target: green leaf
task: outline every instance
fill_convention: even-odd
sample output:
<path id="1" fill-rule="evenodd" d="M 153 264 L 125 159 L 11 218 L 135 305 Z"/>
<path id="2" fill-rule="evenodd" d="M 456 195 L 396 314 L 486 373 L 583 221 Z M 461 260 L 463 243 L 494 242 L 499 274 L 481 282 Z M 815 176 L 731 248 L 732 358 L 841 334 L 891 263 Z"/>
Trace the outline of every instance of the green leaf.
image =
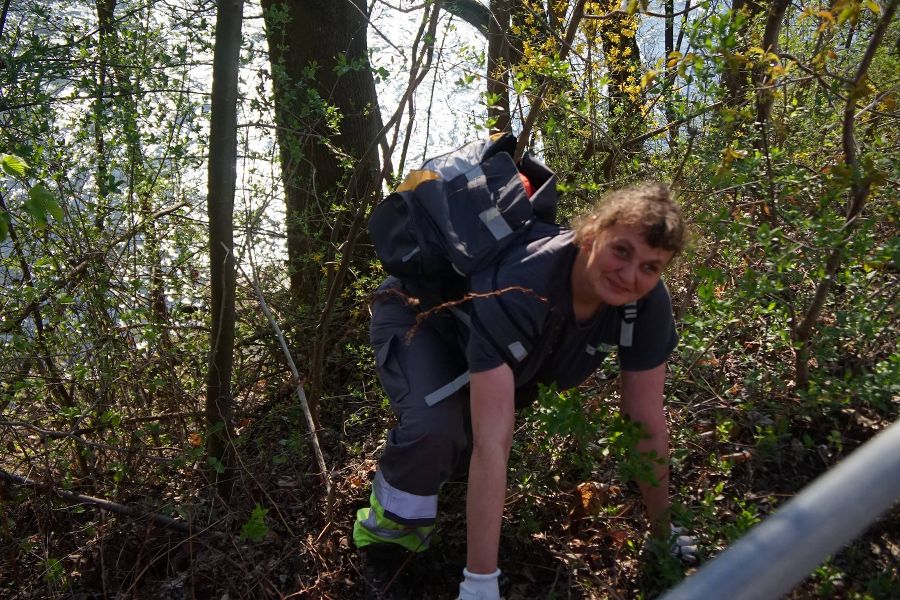
<path id="1" fill-rule="evenodd" d="M 3 170 L 9 175 L 17 177 L 25 177 L 26 170 L 29 166 L 24 159 L 15 155 L 3 154 L 1 160 Z"/>
<path id="2" fill-rule="evenodd" d="M 37 184 L 29 190 L 29 197 L 43 213 L 42 219 L 46 224 L 46 214 L 48 213 L 53 216 L 55 220 L 62 221 L 64 215 L 61 207 L 52 194 L 46 187 L 41 184 Z"/>
<path id="3" fill-rule="evenodd" d="M 207 460 L 208 464 L 219 474 L 223 474 L 226 470 L 225 466 L 217 457 L 210 456 Z"/>
<path id="4" fill-rule="evenodd" d="M 7 212 L 3 211 L 0 214 L 0 242 L 4 242 L 8 235 L 9 227 L 9 217 Z"/>
<path id="5" fill-rule="evenodd" d="M 75 299 L 69 294 L 65 292 L 61 292 L 56 295 L 57 302 L 63 305 L 70 305 L 75 303 Z"/>
<path id="6" fill-rule="evenodd" d="M 42 230 L 47 224 L 46 212 L 42 207 L 39 200 L 29 197 L 22 205 L 22 207 L 33 219 L 37 228 Z"/>
<path id="7" fill-rule="evenodd" d="M 881 7 L 873 0 L 864 0 L 864 5 L 870 9 L 874 14 L 879 15 L 881 14 Z"/>
<path id="8" fill-rule="evenodd" d="M 58 559 L 54 558 L 49 558 L 44 561 L 44 572 L 43 576 L 46 582 L 55 583 L 61 581 L 65 575 L 65 569 L 62 562 Z"/>
<path id="9" fill-rule="evenodd" d="M 247 540 L 257 543 L 261 541 L 269 531 L 265 523 L 265 517 L 269 510 L 262 507 L 257 503 L 252 512 L 249 520 L 242 526 L 241 530 L 240 539 Z"/>

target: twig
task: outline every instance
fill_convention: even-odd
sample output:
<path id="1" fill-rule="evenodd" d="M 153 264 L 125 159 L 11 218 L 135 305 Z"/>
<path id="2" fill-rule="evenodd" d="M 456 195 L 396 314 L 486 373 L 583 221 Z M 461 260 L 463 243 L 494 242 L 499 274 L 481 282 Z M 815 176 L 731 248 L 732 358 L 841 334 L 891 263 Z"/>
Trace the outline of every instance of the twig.
<path id="1" fill-rule="evenodd" d="M 674 174 L 670 188 L 674 190 L 677 189 L 681 179 L 685 165 L 692 152 L 693 146 L 697 133 L 696 129 L 689 128 L 689 137 L 687 147 Z"/>
<path id="2" fill-rule="evenodd" d="M 414 325 L 407 331 L 404 337 L 405 343 L 409 344 L 420 326 L 424 322 L 434 314 L 446 309 L 452 309 L 471 300 L 495 297 L 511 292 L 519 292 L 530 295 L 544 304 L 549 304 L 548 299 L 535 293 L 532 289 L 520 286 L 509 286 L 504 288 L 487 292 L 469 292 L 461 298 L 444 302 L 417 314 Z M 419 298 L 407 295 L 393 288 L 387 289 L 373 293 L 373 297 L 389 296 L 395 296 L 399 298 L 409 306 L 420 306 Z"/>
<path id="3" fill-rule="evenodd" d="M 724 333 L 731 330 L 731 328 L 727 326 L 721 329 L 705 346 L 695 357 L 681 375 L 682 379 L 686 380 L 690 372 L 693 368 L 712 346 Z"/>
<path id="4" fill-rule="evenodd" d="M 619 8 L 603 14 L 589 13 L 584 15 L 584 19 L 605 20 L 619 14 L 629 16 L 640 15 L 661 18 L 672 18 L 678 16 L 683 16 L 701 6 L 692 6 L 688 3 L 683 10 L 669 14 L 656 13 L 651 11 L 640 9 L 633 13 L 627 10 Z"/>
<path id="5" fill-rule="evenodd" d="M 237 263 L 237 268 L 253 287 L 262 310 L 270 324 L 280 344 L 287 362 L 291 370 L 298 398 L 301 404 L 308 426 L 313 447 L 326 489 L 327 496 L 326 511 L 326 521 L 330 521 L 333 505 L 333 486 L 330 472 L 327 468 L 322 450 L 317 436 L 315 423 L 311 413 L 300 375 L 279 325 L 268 307 L 261 290 L 255 272 L 252 280 L 241 266 Z"/>
<path id="6" fill-rule="evenodd" d="M 9 333 L 15 329 L 47 300 L 57 292 L 75 285 L 86 272 L 89 266 L 94 262 L 105 256 L 108 251 L 118 244 L 128 240 L 142 230 L 146 225 L 183 207 L 188 206 L 184 203 L 180 203 L 174 206 L 158 211 L 127 231 L 113 239 L 106 251 L 98 251 L 86 253 L 80 262 L 65 275 L 57 279 L 37 298 L 33 300 L 15 316 L 0 322 L 0 333 Z"/>
<path id="7" fill-rule="evenodd" d="M 623 143 L 622 146 L 626 147 L 634 145 L 656 136 L 706 113 L 723 105 L 725 102 L 719 101 L 702 108 L 695 112 L 678 119 L 651 131 L 640 135 Z"/>
<path id="8" fill-rule="evenodd" d="M 162 414 L 127 418 L 120 421 L 120 425 L 157 421 L 163 421 L 171 419 L 176 419 L 188 417 L 199 418 L 203 417 L 203 412 L 187 411 L 186 412 L 166 413 Z M 114 427 L 110 422 L 96 426 L 79 428 L 71 431 L 70 434 L 79 435 L 86 433 L 94 432 Z"/>
<path id="9" fill-rule="evenodd" d="M 152 521 L 167 528 L 188 534 L 194 534 L 198 532 L 190 525 L 160 514 L 147 512 L 136 507 L 124 505 L 100 498 L 75 493 L 55 486 L 19 476 L 0 469 L 0 479 L 21 486 L 30 487 L 45 493 L 50 492 L 71 503 L 87 503 L 117 514 L 139 518 L 148 518 Z"/>
<path id="10" fill-rule="evenodd" d="M 0 426 L 7 427 L 13 427 L 29 429 L 35 432 L 44 438 L 55 439 L 70 439 L 84 446 L 121 453 L 133 453 L 135 450 L 87 440 L 71 432 L 64 432 L 52 430 L 48 430 L 27 422 L 13 421 L 5 421 L 0 421 Z M 172 458 L 158 457 L 146 455 L 141 456 L 153 462 L 171 462 L 176 460 Z M 165 450 L 178 451 L 178 448 L 161 446 L 163 447 L 147 447 L 147 450 L 157 451 L 157 452 Z"/>

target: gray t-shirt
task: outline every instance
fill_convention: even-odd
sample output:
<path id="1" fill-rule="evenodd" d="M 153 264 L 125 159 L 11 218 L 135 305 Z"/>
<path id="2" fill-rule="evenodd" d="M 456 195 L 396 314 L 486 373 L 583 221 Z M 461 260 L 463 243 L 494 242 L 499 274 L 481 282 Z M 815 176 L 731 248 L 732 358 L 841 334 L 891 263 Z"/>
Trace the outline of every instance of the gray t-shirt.
<path id="1" fill-rule="evenodd" d="M 579 324 L 574 317 L 571 293 L 571 271 L 578 251 L 572 232 L 559 226 L 538 223 L 532 227 L 523 243 L 515 244 L 494 269 L 493 289 L 500 290 L 514 286 L 531 291 L 511 290 L 495 296 L 473 300 L 468 310 L 472 320 L 472 327 L 465 348 L 469 369 L 472 373 L 492 369 L 503 363 L 510 364 L 516 376 L 517 404 L 527 403 L 536 396 L 538 384 L 556 384 L 559 390 L 578 386 L 596 370 L 609 351 L 617 347 L 622 319 L 620 308 L 607 306 L 588 322 Z M 638 316 L 634 324 L 632 346 L 619 348 L 618 355 L 621 370 L 636 371 L 651 369 L 665 362 L 677 344 L 677 338 L 669 293 L 661 280 L 654 289 L 638 302 Z M 490 324 L 479 318 L 479 303 L 497 303 L 491 308 L 503 310 L 533 349 L 520 363 L 494 341 L 490 332 Z"/>

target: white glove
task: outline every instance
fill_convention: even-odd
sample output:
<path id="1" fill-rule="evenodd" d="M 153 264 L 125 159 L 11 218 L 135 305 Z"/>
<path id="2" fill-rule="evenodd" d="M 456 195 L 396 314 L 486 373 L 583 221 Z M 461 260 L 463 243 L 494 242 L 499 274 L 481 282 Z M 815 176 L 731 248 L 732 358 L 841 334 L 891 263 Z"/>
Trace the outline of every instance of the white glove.
<path id="1" fill-rule="evenodd" d="M 698 556 L 697 540 L 692 536 L 684 535 L 685 531 L 684 527 L 677 527 L 671 524 L 671 537 L 670 535 L 671 544 L 670 551 L 673 557 L 692 564 L 697 562 Z"/>
<path id="2" fill-rule="evenodd" d="M 460 583 L 459 594 L 456 600 L 503 600 L 500 596 L 498 579 L 501 571 L 498 568 L 495 572 L 488 574 L 477 574 L 469 572 L 467 568 L 462 571 L 465 579 Z"/>

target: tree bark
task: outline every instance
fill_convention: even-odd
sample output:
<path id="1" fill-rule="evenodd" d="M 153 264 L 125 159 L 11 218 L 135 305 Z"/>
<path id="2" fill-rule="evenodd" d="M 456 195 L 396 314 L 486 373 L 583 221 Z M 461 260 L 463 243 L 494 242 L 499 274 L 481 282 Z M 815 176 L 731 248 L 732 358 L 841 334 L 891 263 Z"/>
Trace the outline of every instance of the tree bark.
<path id="1" fill-rule="evenodd" d="M 233 431 L 232 418 L 233 402 L 231 391 L 235 321 L 235 264 L 233 250 L 233 208 L 236 182 L 238 73 L 243 7 L 243 0 L 218 0 L 213 66 L 208 179 L 208 208 L 210 247 L 211 319 L 210 354 L 206 394 L 206 415 L 208 428 L 207 450 L 210 458 L 217 462 L 213 477 L 220 495 L 227 500 L 232 488 L 231 442 Z"/>
<path id="2" fill-rule="evenodd" d="M 487 75 L 488 113 L 489 121 L 494 121 L 490 127 L 491 133 L 506 131 L 511 131 L 509 86 L 510 54 L 510 46 L 507 34 L 510 28 L 511 6 L 513 0 L 491 0 L 491 17 L 489 26 L 488 41 Z"/>
<path id="3" fill-rule="evenodd" d="M 764 151 L 766 144 L 766 138 L 775 92 L 771 87 L 767 71 L 767 66 L 765 62 L 754 69 L 754 83 L 756 88 L 757 126 L 759 130 L 759 137 L 757 141 L 757 147 Z M 767 11 L 767 18 L 761 46 L 764 51 L 777 55 L 779 50 L 778 39 L 786 11 L 790 4 L 790 0 L 773 0 L 769 5 Z"/>
<path id="4" fill-rule="evenodd" d="M 736 34 L 737 46 L 729 49 L 725 55 L 727 63 L 722 78 L 725 89 L 725 100 L 728 105 L 734 107 L 740 106 L 745 102 L 750 82 L 750 70 L 740 61 L 729 56 L 732 54 L 745 52 L 749 46 L 748 39 L 751 26 L 756 17 L 763 9 L 762 5 L 754 0 L 734 0 L 732 8 L 732 20 L 737 19 L 739 13 L 743 13 L 745 18 L 738 27 Z"/>
<path id="5" fill-rule="evenodd" d="M 336 2 L 309 0 L 262 0 L 273 77 L 275 109 L 287 214 L 288 253 L 291 293 L 297 307 L 316 310 L 324 294 L 322 264 L 333 258 L 337 245 L 344 241 L 348 224 L 340 215 L 332 215 L 331 205 L 350 207 L 370 195 L 378 193 L 378 153 L 369 153 L 363 165 L 356 164 L 381 129 L 381 121 L 373 75 L 369 66 L 366 36 L 367 8 L 364 0 L 343 0 Z M 350 190 L 344 188 L 351 170 L 361 165 L 365 173 Z M 337 109 L 339 123 L 329 122 L 332 107 Z"/>

